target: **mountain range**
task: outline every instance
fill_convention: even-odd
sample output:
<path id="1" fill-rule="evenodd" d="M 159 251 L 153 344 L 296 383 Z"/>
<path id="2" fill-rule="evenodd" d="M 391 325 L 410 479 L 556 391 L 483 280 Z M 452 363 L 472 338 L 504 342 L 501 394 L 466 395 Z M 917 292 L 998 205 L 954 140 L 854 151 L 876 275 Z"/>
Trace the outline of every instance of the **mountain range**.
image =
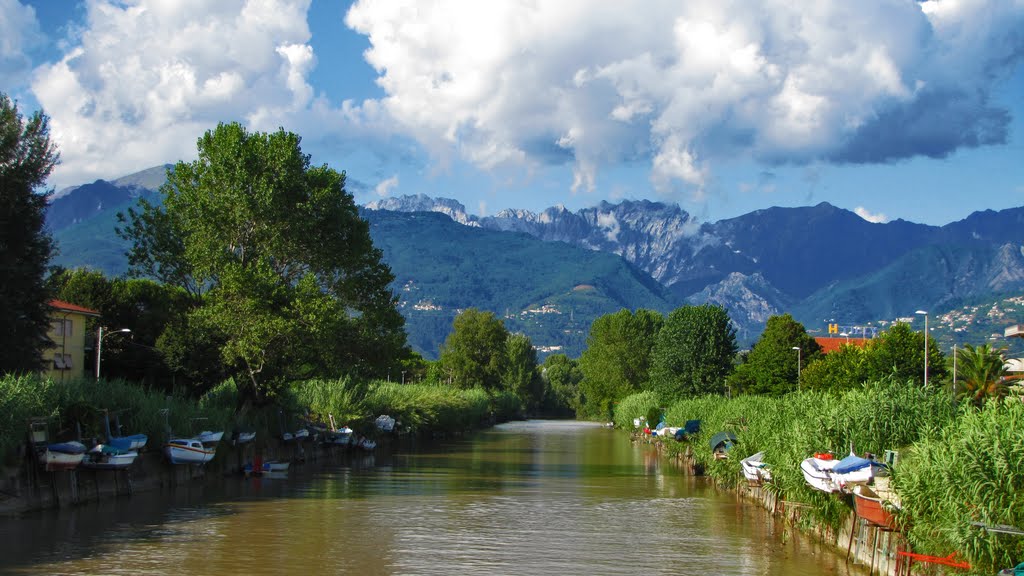
<path id="1" fill-rule="evenodd" d="M 1021 291 L 1024 286 L 1024 208 L 975 212 L 963 220 L 938 227 L 902 221 L 871 223 L 852 212 L 824 203 L 809 207 L 770 208 L 711 223 L 700 223 L 677 205 L 646 201 L 607 202 L 573 212 L 558 205 L 539 213 L 509 209 L 487 217 L 472 216 L 455 200 L 420 195 L 386 198 L 363 207 L 373 237 L 396 276 L 395 285 L 413 346 L 427 357 L 434 357 L 457 311 L 471 306 L 496 312 L 512 330 L 527 333 L 542 352 L 561 351 L 575 356 L 582 350 L 589 324 L 597 316 L 623 308 L 649 308 L 665 312 L 681 304 L 712 302 L 728 308 L 743 346 L 755 341 L 769 316 L 788 311 L 813 332 L 832 322 L 846 326 L 879 325 L 922 309 L 936 312 Z M 67 266 L 87 265 L 115 275 L 126 271 L 123 242 L 113 234 L 116 213 L 126 209 L 140 197 L 155 198 L 165 167 L 157 167 L 113 182 L 99 181 L 59 192 L 51 201 L 47 221 L 62 250 L 55 263 Z"/>

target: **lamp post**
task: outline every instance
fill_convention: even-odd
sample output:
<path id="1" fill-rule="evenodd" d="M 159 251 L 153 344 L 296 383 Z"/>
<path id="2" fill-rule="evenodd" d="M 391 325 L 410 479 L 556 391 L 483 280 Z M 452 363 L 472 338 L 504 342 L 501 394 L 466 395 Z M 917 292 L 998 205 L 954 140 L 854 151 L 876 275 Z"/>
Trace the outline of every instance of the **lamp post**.
<path id="1" fill-rule="evenodd" d="M 791 348 L 798 352 L 798 392 L 801 387 L 800 383 L 801 363 L 801 349 L 798 345 Z"/>
<path id="2" fill-rule="evenodd" d="M 99 326 L 96 345 L 96 367 L 95 376 L 97 381 L 99 380 L 101 371 L 101 360 L 102 342 L 105 337 L 112 334 L 123 333 L 128 333 L 132 331 L 128 328 L 124 328 L 110 332 L 104 335 L 103 326 Z"/>
<path id="3" fill-rule="evenodd" d="M 840 336 L 845 337 L 847 345 L 849 342 L 849 335 L 847 332 L 843 332 L 839 334 Z"/>
<path id="4" fill-rule="evenodd" d="M 402 370 L 402 383 L 404 386 L 405 382 L 405 378 L 406 370 Z"/>
<path id="5" fill-rule="evenodd" d="M 915 314 L 924 315 L 925 322 L 924 329 L 924 386 L 928 387 L 928 312 L 921 310 L 917 310 Z"/>

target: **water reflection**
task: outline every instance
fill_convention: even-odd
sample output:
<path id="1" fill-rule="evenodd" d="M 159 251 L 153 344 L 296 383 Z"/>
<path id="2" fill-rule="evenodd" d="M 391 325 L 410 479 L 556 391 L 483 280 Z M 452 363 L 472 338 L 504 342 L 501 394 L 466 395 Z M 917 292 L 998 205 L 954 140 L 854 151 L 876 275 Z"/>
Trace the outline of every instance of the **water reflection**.
<path id="1" fill-rule="evenodd" d="M 577 422 L 527 422 L 510 424 L 432 449 L 296 470 L 287 481 L 228 479 L 212 486 L 148 494 L 0 523 L 0 566 L 7 572 L 31 574 L 289 574 L 315 571 L 319 574 L 725 574 L 802 575 L 847 574 L 842 559 L 799 538 L 780 539 L 779 528 L 763 511 L 687 476 L 648 447 L 631 445 L 622 434 Z"/>

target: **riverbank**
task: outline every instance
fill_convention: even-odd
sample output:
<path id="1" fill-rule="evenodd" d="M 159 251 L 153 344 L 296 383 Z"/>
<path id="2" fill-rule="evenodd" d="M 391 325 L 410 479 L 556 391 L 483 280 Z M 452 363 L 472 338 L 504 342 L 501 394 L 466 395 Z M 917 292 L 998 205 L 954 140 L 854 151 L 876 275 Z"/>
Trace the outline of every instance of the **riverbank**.
<path id="1" fill-rule="evenodd" d="M 514 395 L 504 392 L 490 393 L 480 389 L 461 389 L 445 385 L 405 384 L 377 381 L 364 382 L 346 379 L 298 382 L 283 392 L 274 404 L 240 410 L 237 390 L 230 380 L 197 399 L 168 395 L 121 381 L 79 379 L 61 383 L 35 377 L 7 377 L 0 380 L 0 514 L 16 514 L 32 510 L 70 505 L 94 499 L 238 474 L 244 463 L 276 459 L 299 462 L 340 456 L 340 448 L 305 440 L 283 440 L 304 429 L 311 437 L 334 426 L 352 428 L 353 436 L 368 437 L 384 446 L 401 438 L 427 438 L 457 435 L 515 417 L 522 408 Z M 38 448 L 53 442 L 78 440 L 91 447 L 111 434 L 145 434 L 148 444 L 127 471 L 44 471 L 36 453 Z M 191 438 L 202 430 L 226 432 L 212 461 L 200 467 L 169 464 L 162 450 L 167 438 Z M 229 439 L 242 430 L 256 434 L 253 442 L 235 447 Z M 375 421 L 385 414 L 394 430 L 381 430 Z"/>
<path id="2" fill-rule="evenodd" d="M 885 380 L 839 394 L 804 392 L 777 398 L 747 396 L 730 399 L 714 396 L 685 399 L 663 408 L 653 394 L 642 393 L 624 399 L 615 414 L 616 427 L 633 431 L 633 419 L 660 413 L 668 426 L 682 426 L 687 420 L 702 420 L 702 433 L 688 442 L 665 441 L 662 445 L 667 455 L 687 459 L 687 468 L 699 468 L 720 487 L 740 494 L 747 490 L 739 460 L 760 451 L 773 477 L 768 489 L 775 513 L 797 529 L 820 536 L 846 555 L 848 549 L 869 551 L 859 559 L 870 566 L 876 538 L 885 554 L 885 562 L 876 551 L 874 564 L 893 574 L 895 536 L 860 527 L 848 496 L 839 496 L 812 489 L 803 478 L 799 462 L 817 452 L 831 452 L 840 457 L 851 451 L 881 455 L 889 451 L 892 465 L 890 484 L 900 499 L 895 522 L 906 541 L 905 549 L 941 560 L 954 555 L 955 563 L 969 565 L 971 574 L 992 574 L 1024 561 L 1024 537 L 1004 531 L 999 527 L 1024 527 L 1024 434 L 1024 405 L 1018 400 L 991 400 L 983 406 L 963 405 L 954 407 L 944 391 Z M 716 432 L 731 432 L 737 439 L 727 459 L 716 459 L 708 441 Z M 763 493 L 751 497 L 764 500 Z"/>

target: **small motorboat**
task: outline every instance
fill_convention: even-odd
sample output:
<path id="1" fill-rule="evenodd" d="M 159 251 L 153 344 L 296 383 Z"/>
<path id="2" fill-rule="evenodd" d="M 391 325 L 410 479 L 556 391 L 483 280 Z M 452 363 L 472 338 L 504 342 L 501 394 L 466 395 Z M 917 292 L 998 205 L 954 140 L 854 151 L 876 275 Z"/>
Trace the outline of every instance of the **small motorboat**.
<path id="1" fill-rule="evenodd" d="M 832 454 L 824 453 L 818 453 L 813 456 L 802 461 L 801 464 L 801 469 L 806 481 L 812 488 L 829 493 L 839 492 L 840 488 L 838 484 L 834 479 L 832 473 L 833 469 L 839 461 L 835 460 Z"/>
<path id="2" fill-rule="evenodd" d="M 377 447 L 377 442 L 363 436 L 357 443 L 357 446 L 362 449 L 368 451 L 372 451 Z"/>
<path id="3" fill-rule="evenodd" d="M 758 452 L 740 461 L 743 473 L 749 485 L 755 487 L 760 486 L 765 482 L 771 480 L 771 473 L 763 461 L 764 456 L 764 452 Z"/>
<path id="4" fill-rule="evenodd" d="M 870 458 L 865 458 L 858 456 L 851 451 L 848 456 L 837 462 L 831 471 L 833 479 L 842 491 L 851 492 L 854 486 L 867 484 L 874 478 L 888 469 L 885 465 Z"/>
<path id="5" fill-rule="evenodd" d="M 123 451 L 137 451 L 144 447 L 148 441 L 148 437 L 143 434 L 136 434 L 127 436 L 110 436 L 105 445 Z"/>
<path id="6" fill-rule="evenodd" d="M 216 447 L 207 447 L 198 438 L 180 439 L 172 439 L 165 444 L 164 449 L 165 453 L 172 464 L 191 464 L 195 465 L 204 464 L 210 461 L 214 456 L 216 451 Z"/>
<path id="7" fill-rule="evenodd" d="M 119 470 L 128 468 L 134 462 L 138 455 L 138 452 L 133 450 L 124 450 L 108 444 L 99 444 L 88 451 L 81 463 L 81 467 L 98 470 Z"/>
<path id="8" fill-rule="evenodd" d="M 55 471 L 72 470 L 79 466 L 83 459 L 86 451 L 85 445 L 80 442 L 74 441 L 48 444 L 39 452 L 39 458 L 46 471 Z"/>

